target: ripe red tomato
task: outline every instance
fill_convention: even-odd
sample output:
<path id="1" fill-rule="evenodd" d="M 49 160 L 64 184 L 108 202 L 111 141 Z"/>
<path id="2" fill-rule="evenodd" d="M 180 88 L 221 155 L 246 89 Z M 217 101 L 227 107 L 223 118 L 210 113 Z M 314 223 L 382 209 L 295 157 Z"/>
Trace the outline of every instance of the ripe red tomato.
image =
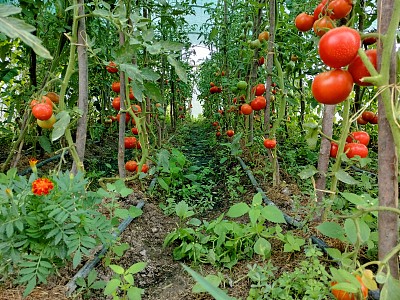
<path id="1" fill-rule="evenodd" d="M 359 143 L 347 143 L 344 148 L 344 150 L 348 158 L 352 158 L 356 156 L 357 155 L 361 157 L 362 158 L 364 158 L 368 156 L 368 149 L 366 145 Z"/>
<path id="2" fill-rule="evenodd" d="M 330 157 L 335 158 L 337 157 L 338 148 L 338 144 L 334 142 L 331 142 L 330 155 Z"/>
<path id="3" fill-rule="evenodd" d="M 370 139 L 370 137 L 368 133 L 364 131 L 357 131 L 352 133 L 347 137 L 346 141 L 349 143 L 356 141 L 367 146 L 368 146 Z"/>
<path id="4" fill-rule="evenodd" d="M 212 94 L 218 93 L 218 89 L 219 90 L 217 86 L 212 86 L 209 91 L 210 91 L 211 95 Z"/>
<path id="5" fill-rule="evenodd" d="M 32 109 L 32 113 L 35 118 L 42 121 L 47 120 L 51 118 L 53 114 L 53 111 L 52 106 L 46 103 L 39 103 L 35 105 L 34 105 Z"/>
<path id="6" fill-rule="evenodd" d="M 352 3 L 347 0 L 334 0 L 328 3 L 327 15 L 329 15 L 333 20 L 340 19 L 345 17 L 351 12 L 352 8 Z"/>
<path id="7" fill-rule="evenodd" d="M 230 130 L 232 129 L 228 130 L 227 129 L 226 133 L 228 137 L 232 137 L 234 134 L 234 130 Z"/>
<path id="8" fill-rule="evenodd" d="M 106 70 L 110 73 L 116 73 L 118 72 L 118 68 L 117 68 L 115 63 L 112 61 L 106 66 Z"/>
<path id="9" fill-rule="evenodd" d="M 332 288 L 332 293 L 337 300 L 354 300 L 358 299 L 355 294 L 350 293 L 342 290 L 337 290 L 333 288 L 337 283 L 336 282 L 332 282 L 331 284 Z M 367 299 L 368 295 L 368 288 L 364 285 L 360 276 L 358 275 L 357 274 L 356 279 L 360 282 L 361 286 L 361 291 L 363 296 L 363 300 Z"/>
<path id="10" fill-rule="evenodd" d="M 350 73 L 348 71 L 339 69 L 336 69 L 318 74 L 314 79 L 312 83 L 312 92 L 316 100 L 321 103 L 331 105 L 337 104 L 347 99 L 352 90 L 353 86 L 353 80 Z"/>
<path id="11" fill-rule="evenodd" d="M 119 93 L 120 93 L 120 82 L 113 82 L 112 85 L 112 87 L 111 87 L 114 92 Z"/>
<path id="12" fill-rule="evenodd" d="M 249 104 L 243 104 L 241 107 L 241 112 L 245 115 L 250 115 L 252 113 L 253 109 Z"/>
<path id="13" fill-rule="evenodd" d="M 314 21 L 315 21 L 319 19 L 324 16 L 325 16 L 326 12 L 326 1 L 318 4 L 316 8 L 314 9 L 313 16 Z"/>
<path id="14" fill-rule="evenodd" d="M 369 122 L 365 120 L 363 120 L 365 119 L 361 116 L 357 118 L 357 124 L 361 125 L 365 125 Z"/>
<path id="15" fill-rule="evenodd" d="M 331 29 L 335 28 L 335 24 L 333 20 L 328 16 L 323 16 L 323 17 L 315 21 L 314 22 L 313 26 L 313 30 L 316 35 L 321 37 L 327 32 Z"/>
<path id="16" fill-rule="evenodd" d="M 364 111 L 362 114 L 362 119 L 363 119 L 367 122 L 371 122 L 375 116 L 375 113 L 371 111 Z"/>
<path id="17" fill-rule="evenodd" d="M 212 126 L 216 127 L 217 126 L 220 124 L 216 121 L 215 120 L 212 124 Z"/>
<path id="18" fill-rule="evenodd" d="M 220 137 L 221 136 L 221 132 L 219 131 L 216 132 L 216 137 Z"/>
<path id="19" fill-rule="evenodd" d="M 130 89 L 129 98 L 130 100 L 134 100 L 135 98 L 131 87 Z"/>
<path id="20" fill-rule="evenodd" d="M 314 23 L 314 19 L 313 15 L 308 15 L 307 13 L 303 12 L 302 11 L 295 19 L 295 25 L 298 30 L 304 32 L 308 31 L 312 29 Z"/>
<path id="21" fill-rule="evenodd" d="M 266 98 L 262 96 L 258 96 L 250 103 L 252 108 L 252 109 L 258 111 L 264 109 L 266 106 Z"/>
<path id="22" fill-rule="evenodd" d="M 378 124 L 378 114 L 376 114 L 372 120 L 369 122 L 372 124 Z"/>
<path id="23" fill-rule="evenodd" d="M 359 55 L 357 55 L 352 62 L 348 65 L 348 70 L 352 76 L 355 83 L 361 86 L 370 86 L 373 84 L 366 82 L 362 82 L 361 79 L 365 77 L 369 77 L 371 75 L 370 74 L 365 65 L 362 61 Z M 365 53 L 373 65 L 376 70 L 377 68 L 377 49 L 369 49 L 371 50 L 366 50 Z"/>
<path id="24" fill-rule="evenodd" d="M 262 56 L 261 56 L 258 61 L 258 65 L 260 66 L 264 65 L 265 61 L 265 58 Z"/>
<path id="25" fill-rule="evenodd" d="M 149 168 L 150 167 L 146 164 L 143 164 L 141 170 L 141 172 L 146 173 L 148 172 Z M 139 172 L 138 167 L 139 169 L 139 165 L 137 165 L 136 168 L 136 172 Z"/>
<path id="26" fill-rule="evenodd" d="M 270 149 L 271 149 L 275 148 L 277 143 L 275 139 L 264 139 L 263 143 L 265 147 L 265 148 Z"/>
<path id="27" fill-rule="evenodd" d="M 265 93 L 266 89 L 264 84 L 257 84 L 256 86 L 252 88 L 252 92 L 256 95 L 254 96 L 261 96 Z"/>
<path id="28" fill-rule="evenodd" d="M 120 97 L 115 97 L 112 102 L 112 105 L 115 110 L 119 111 L 120 109 Z"/>
<path id="29" fill-rule="evenodd" d="M 138 166 L 137 162 L 132 160 L 128 160 L 130 161 L 127 161 L 125 165 L 125 169 L 130 172 L 135 172 L 137 170 Z"/>
<path id="30" fill-rule="evenodd" d="M 132 149 L 137 147 L 137 139 L 134 137 L 125 137 L 124 141 L 125 147 L 125 149 Z"/>
<path id="31" fill-rule="evenodd" d="M 375 37 L 368 37 L 366 38 L 365 38 L 362 40 L 362 44 L 365 46 L 372 45 L 376 43 L 377 42 L 377 38 Z"/>
<path id="32" fill-rule="evenodd" d="M 319 54 L 322 61 L 328 66 L 335 68 L 340 68 L 346 66 L 351 63 L 353 59 L 357 56 L 357 52 L 360 47 L 361 39 L 359 33 L 355 30 L 345 26 L 332 29 L 322 36 L 319 42 L 318 49 Z"/>
<path id="33" fill-rule="evenodd" d="M 139 128 L 134 127 L 130 129 L 132 130 L 131 131 L 134 135 L 138 135 L 139 134 L 138 129 Z"/>

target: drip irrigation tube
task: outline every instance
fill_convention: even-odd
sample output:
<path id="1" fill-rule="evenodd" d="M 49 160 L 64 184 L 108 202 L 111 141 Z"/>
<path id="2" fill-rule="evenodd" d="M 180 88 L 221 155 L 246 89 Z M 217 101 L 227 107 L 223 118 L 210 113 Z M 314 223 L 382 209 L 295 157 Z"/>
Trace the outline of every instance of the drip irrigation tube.
<path id="1" fill-rule="evenodd" d="M 268 205 L 272 205 L 276 207 L 276 204 L 269 199 L 259 185 L 253 174 L 251 170 L 244 162 L 240 157 L 236 157 L 245 172 L 248 176 L 255 189 L 260 193 L 262 197 L 264 202 Z M 322 240 L 315 236 L 310 236 L 311 241 L 315 244 L 325 253 L 329 256 L 326 249 L 330 247 Z M 299 229 L 303 227 L 304 224 L 300 222 L 295 220 L 284 212 L 282 212 L 285 220 L 288 224 Z M 373 291 L 369 291 L 369 297 L 374 300 L 380 300 L 380 292 L 378 289 Z"/>
<path id="2" fill-rule="evenodd" d="M 37 167 L 40 167 L 55 160 L 56 160 L 65 155 L 68 154 L 68 151 L 66 151 L 59 154 L 53 156 L 45 160 L 41 161 L 36 164 Z M 18 173 L 19 176 L 23 176 L 28 174 L 32 172 L 32 171 L 31 167 L 30 167 Z"/>
<path id="3" fill-rule="evenodd" d="M 75 290 L 77 286 L 76 283 L 76 279 L 80 277 L 85 278 L 89 273 L 96 265 L 100 260 L 103 255 L 108 251 L 108 246 L 103 243 L 101 250 L 97 252 L 95 256 L 91 261 L 87 261 L 86 263 L 74 276 L 66 285 L 67 290 L 66 294 L 69 298 Z M 133 219 L 132 217 L 128 217 L 120 223 L 117 230 L 112 235 L 116 238 L 126 229 Z M 144 201 L 142 199 L 135 207 L 141 209 L 144 205 Z"/>

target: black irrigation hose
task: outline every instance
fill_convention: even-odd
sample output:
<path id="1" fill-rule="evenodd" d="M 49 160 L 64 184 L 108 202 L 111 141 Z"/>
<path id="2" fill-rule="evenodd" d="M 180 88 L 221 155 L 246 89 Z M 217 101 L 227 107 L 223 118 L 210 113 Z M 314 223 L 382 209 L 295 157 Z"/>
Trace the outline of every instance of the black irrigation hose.
<path id="1" fill-rule="evenodd" d="M 37 167 L 40 167 L 55 160 L 57 160 L 61 157 L 69 153 L 66 151 L 51 157 L 45 160 L 41 161 L 36 164 Z M 28 168 L 18 173 L 18 175 L 23 176 L 28 174 L 32 172 L 32 171 L 31 167 Z"/>
<path id="2" fill-rule="evenodd" d="M 69 297 L 74 292 L 77 286 L 76 283 L 76 279 L 80 277 L 85 278 L 89 273 L 96 265 L 100 260 L 103 255 L 108 251 L 108 246 L 103 243 L 101 250 L 97 252 L 95 256 L 91 261 L 87 261 L 86 263 L 74 276 L 66 285 L 67 290 L 65 294 Z M 126 229 L 133 219 L 132 217 L 128 217 L 120 223 L 117 230 L 112 235 L 116 238 Z M 144 205 L 144 201 L 142 199 L 135 207 L 141 209 Z"/>
<path id="3" fill-rule="evenodd" d="M 251 170 L 244 162 L 239 156 L 237 159 L 249 178 L 256 190 L 260 193 L 262 197 L 264 202 L 268 205 L 272 205 L 276 207 L 276 204 L 269 199 L 259 185 L 251 171 Z M 313 243 L 317 245 L 322 251 L 328 254 L 326 249 L 330 247 L 324 242 L 324 241 L 315 236 L 311 236 L 310 238 Z M 282 212 L 285 220 L 288 224 L 299 229 L 303 227 L 302 223 L 295 220 L 291 217 L 286 214 L 287 213 Z M 374 300 L 380 300 L 380 290 L 375 290 L 373 291 L 369 291 L 369 297 Z"/>

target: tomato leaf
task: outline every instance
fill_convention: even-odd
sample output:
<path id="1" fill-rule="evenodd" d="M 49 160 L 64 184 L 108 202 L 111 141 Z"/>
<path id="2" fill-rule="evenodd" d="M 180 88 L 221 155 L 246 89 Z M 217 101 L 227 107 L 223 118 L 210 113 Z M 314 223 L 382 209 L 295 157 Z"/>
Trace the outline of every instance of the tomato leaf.
<path id="1" fill-rule="evenodd" d="M 346 219 L 344 226 L 345 232 L 349 241 L 354 245 L 357 241 L 357 232 L 354 221 L 351 219 Z"/>
<path id="2" fill-rule="evenodd" d="M 40 145 L 43 149 L 44 150 L 48 153 L 51 153 L 52 151 L 51 143 L 47 136 L 39 136 L 38 140 Z"/>
<path id="3" fill-rule="evenodd" d="M 177 61 L 175 58 L 170 55 L 168 55 L 167 58 L 168 62 L 175 68 L 176 73 L 179 77 L 184 83 L 187 83 L 187 76 L 186 71 L 183 67 L 181 63 L 182 62 Z"/>
<path id="4" fill-rule="evenodd" d="M 343 182 L 347 184 L 356 184 L 360 183 L 356 180 L 350 175 L 345 171 L 343 169 L 339 169 L 336 173 L 335 171 L 335 176 L 338 180 Z"/>
<path id="5" fill-rule="evenodd" d="M 342 227 L 338 224 L 334 222 L 325 222 L 316 227 L 321 233 L 328 237 L 333 238 L 337 238 L 343 240 L 344 238 L 344 231 Z"/>
<path id="6" fill-rule="evenodd" d="M 57 117 L 57 122 L 53 125 L 53 129 L 54 128 L 52 132 L 51 141 L 55 141 L 62 137 L 64 135 L 65 131 L 68 126 L 70 122 L 70 116 L 68 112 L 66 111 L 61 111 L 61 112 L 57 114 L 56 119 Z"/>
<path id="7" fill-rule="evenodd" d="M 307 179 L 318 173 L 318 171 L 314 166 L 310 165 L 309 165 L 298 174 L 301 179 Z"/>

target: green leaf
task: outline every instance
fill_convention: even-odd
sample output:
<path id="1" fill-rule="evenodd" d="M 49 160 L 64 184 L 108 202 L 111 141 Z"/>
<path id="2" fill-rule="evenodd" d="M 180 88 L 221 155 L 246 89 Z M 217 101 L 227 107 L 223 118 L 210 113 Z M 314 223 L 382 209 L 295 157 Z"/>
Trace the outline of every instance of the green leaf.
<path id="1" fill-rule="evenodd" d="M 218 287 L 221 283 L 221 279 L 220 277 L 216 275 L 210 274 L 211 275 L 207 275 L 205 278 L 209 283 L 215 287 Z M 192 290 L 193 293 L 198 293 L 207 292 L 207 291 L 201 284 L 197 282 L 193 287 Z"/>
<path id="2" fill-rule="evenodd" d="M 286 223 L 283 213 L 277 207 L 273 205 L 268 205 L 262 208 L 262 216 L 269 221 L 276 223 Z"/>
<path id="3" fill-rule="evenodd" d="M 82 258 L 82 254 L 80 250 L 79 250 L 75 252 L 73 259 L 73 268 L 75 269 L 81 262 Z"/>
<path id="4" fill-rule="evenodd" d="M 175 68 L 175 71 L 179 78 L 185 83 L 187 83 L 187 75 L 186 71 L 182 66 L 182 64 L 170 55 L 168 55 L 167 58 L 168 62 Z"/>
<path id="5" fill-rule="evenodd" d="M 17 14 L 21 12 L 22 10 L 21 8 L 11 5 L 4 4 L 0 4 L 0 17 L 7 17 L 13 14 Z"/>
<path id="6" fill-rule="evenodd" d="M 358 292 L 358 289 L 353 284 L 345 282 L 340 282 L 342 283 L 338 283 L 333 286 L 332 289 L 345 291 L 354 294 Z"/>
<path id="7" fill-rule="evenodd" d="M 29 280 L 28 284 L 27 284 L 23 294 L 23 297 L 27 297 L 33 290 L 36 286 L 36 277 L 34 277 L 30 280 Z"/>
<path id="8" fill-rule="evenodd" d="M 51 153 L 52 151 L 51 143 L 47 136 L 39 136 L 38 141 L 40 145 L 43 149 L 44 150 L 48 153 Z"/>
<path id="9" fill-rule="evenodd" d="M 89 273 L 87 279 L 89 287 L 90 286 L 92 286 L 92 285 L 95 281 L 97 278 L 97 271 L 94 269 L 92 269 Z"/>
<path id="10" fill-rule="evenodd" d="M 175 207 L 175 211 L 178 217 L 181 218 L 186 218 L 194 214 L 194 212 L 189 210 L 189 208 L 188 204 L 184 201 L 182 199 Z"/>
<path id="11" fill-rule="evenodd" d="M 217 287 L 214 286 L 210 283 L 203 277 L 199 274 L 190 268 L 184 265 L 181 266 L 198 282 L 206 289 L 208 293 L 212 295 L 215 299 L 220 300 L 232 300 L 236 298 L 229 297 L 224 291 L 223 291 Z"/>
<path id="12" fill-rule="evenodd" d="M 228 213 L 227 211 L 227 216 L 234 218 L 240 217 L 247 213 L 250 209 L 250 208 L 246 203 L 242 202 L 235 204 L 229 208 Z"/>
<path id="13" fill-rule="evenodd" d="M 119 279 L 111 279 L 107 284 L 104 290 L 104 294 L 107 295 L 112 295 L 117 290 L 121 283 Z"/>
<path id="14" fill-rule="evenodd" d="M 380 300 L 392 300 L 396 299 L 396 300 L 400 299 L 399 294 L 400 296 L 400 281 L 399 281 L 392 277 L 394 276 L 389 275 L 387 282 L 384 285 L 381 291 L 380 298 Z"/>
<path id="15" fill-rule="evenodd" d="M 47 49 L 42 46 L 42 42 L 39 38 L 29 32 L 35 31 L 34 27 L 26 23 L 22 20 L 16 18 L 10 17 L 0 17 L 0 32 L 2 32 L 11 38 L 20 38 L 22 41 L 33 49 L 37 55 L 47 59 L 52 59 L 52 57 Z M 11 9 L 12 12 L 16 10 Z"/>
<path id="16" fill-rule="evenodd" d="M 357 184 L 360 183 L 356 180 L 350 175 L 345 171 L 343 169 L 339 169 L 335 174 L 335 176 L 338 180 L 343 182 L 347 184 Z"/>
<path id="17" fill-rule="evenodd" d="M 53 125 L 53 129 L 52 134 L 51 141 L 55 141 L 62 137 L 64 135 L 65 131 L 68 126 L 70 122 L 70 116 L 68 112 L 66 111 L 60 111 L 62 112 L 58 113 L 56 117 L 57 119 L 56 123 Z"/>
<path id="18" fill-rule="evenodd" d="M 348 239 L 353 245 L 356 244 L 357 240 L 357 232 L 354 221 L 351 219 L 346 219 L 344 225 L 345 232 Z"/>
<path id="19" fill-rule="evenodd" d="M 142 300 L 141 295 L 144 294 L 144 290 L 140 288 L 133 286 L 129 287 L 127 294 L 129 300 Z"/>
<path id="20" fill-rule="evenodd" d="M 269 241 L 262 237 L 260 237 L 256 242 L 254 245 L 254 249 L 255 253 L 256 253 L 264 257 L 264 258 L 268 258 L 270 256 L 271 252 L 271 245 Z"/>
<path id="21" fill-rule="evenodd" d="M 155 82 L 160 78 L 160 74 L 159 74 L 151 69 L 149 68 L 142 68 L 141 71 L 142 75 L 144 79 L 150 81 Z M 158 89 L 159 94 L 161 95 L 161 91 L 160 93 L 159 90 L 158 86 L 152 86 L 154 85 L 150 86 L 154 89 L 154 87 L 157 87 Z M 145 84 L 146 89 L 151 89 L 149 88 L 148 88 Z M 161 97 L 157 97 L 160 98 L 161 100 Z"/>
<path id="22" fill-rule="evenodd" d="M 301 179 L 307 179 L 313 176 L 318 173 L 318 171 L 313 165 L 309 165 L 298 174 Z"/>
<path id="23" fill-rule="evenodd" d="M 143 213 L 142 209 L 138 208 L 134 206 L 131 206 L 129 209 L 129 216 L 132 218 L 136 218 L 142 215 Z"/>
<path id="24" fill-rule="evenodd" d="M 251 224 L 256 224 L 259 217 L 260 217 L 261 213 L 261 209 L 259 208 L 251 208 L 249 211 L 249 216 Z"/>
<path id="25" fill-rule="evenodd" d="M 168 192 L 169 190 L 169 186 L 165 181 L 163 178 L 159 177 L 157 179 L 158 184 L 162 187 L 160 188 L 162 188 Z"/>
<path id="26" fill-rule="evenodd" d="M 344 236 L 344 231 L 342 227 L 338 224 L 334 222 L 324 222 L 316 227 L 321 233 L 328 237 L 333 238 L 337 238 L 343 240 Z"/>
<path id="27" fill-rule="evenodd" d="M 151 99 L 157 102 L 163 102 L 163 97 L 160 90 L 159 86 L 153 82 L 147 82 L 144 84 L 145 90 L 145 94 Z"/>
<path id="28" fill-rule="evenodd" d="M 120 275 L 124 274 L 124 268 L 118 265 L 109 265 L 109 266 L 112 270 L 115 273 Z"/>
<path id="29" fill-rule="evenodd" d="M 126 272 L 130 274 L 135 274 L 143 270 L 144 270 L 147 265 L 147 263 L 145 262 L 140 262 L 136 263 L 129 267 L 127 271 Z"/>
<path id="30" fill-rule="evenodd" d="M 254 195 L 252 201 L 252 206 L 257 206 L 261 205 L 263 201 L 262 202 L 262 197 L 261 193 L 258 193 Z"/>
<path id="31" fill-rule="evenodd" d="M 364 220 L 360 219 L 357 221 L 359 222 L 360 234 L 361 242 L 364 243 L 368 241 L 370 236 L 371 230 L 367 223 Z"/>

